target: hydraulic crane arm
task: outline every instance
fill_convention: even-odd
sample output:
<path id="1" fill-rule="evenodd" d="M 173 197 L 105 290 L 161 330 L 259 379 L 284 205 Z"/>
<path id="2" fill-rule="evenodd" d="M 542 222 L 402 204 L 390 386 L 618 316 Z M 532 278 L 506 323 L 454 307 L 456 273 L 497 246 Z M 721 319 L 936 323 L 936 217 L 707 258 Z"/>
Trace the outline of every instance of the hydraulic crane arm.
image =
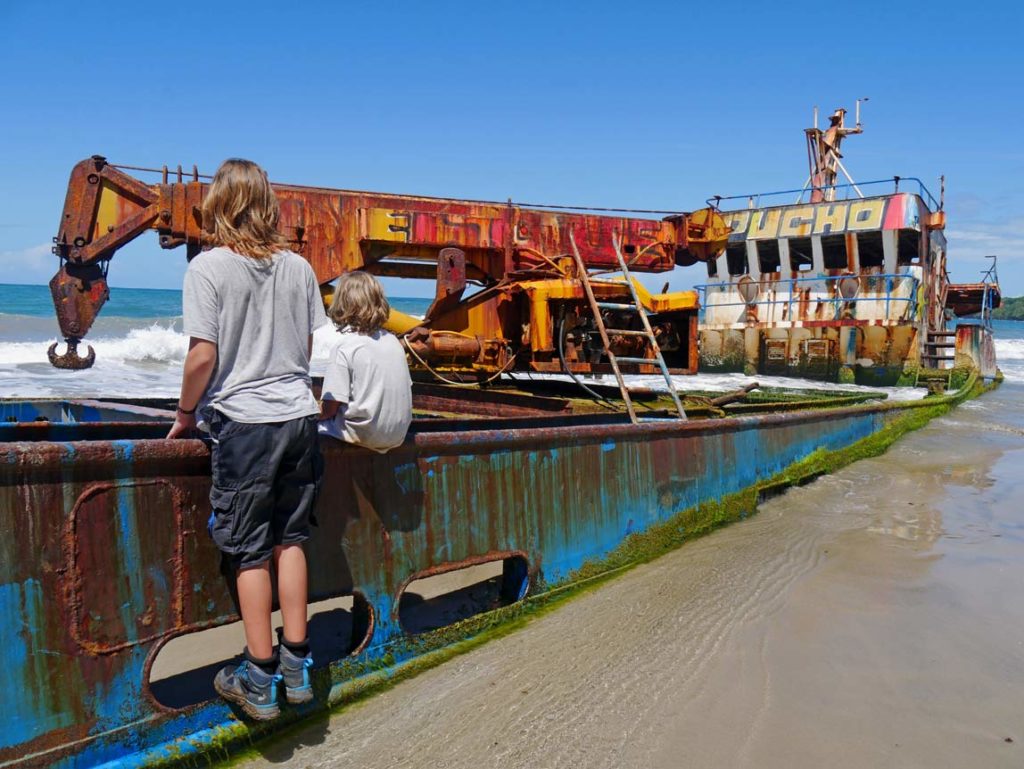
<path id="1" fill-rule="evenodd" d="M 612 236 L 621 237 L 632 271 L 660 272 L 707 258 L 720 251 L 729 232 L 721 218 L 711 211 L 675 215 L 656 220 L 521 207 L 513 204 L 399 195 L 273 184 L 281 206 L 280 230 L 293 250 L 309 260 L 322 287 L 346 271 L 363 269 L 379 275 L 437 279 L 437 296 L 427 320 L 458 304 L 468 281 L 490 287 L 515 283 L 518 276 L 560 269 L 555 261 L 571 253 L 570 235 L 574 236 L 588 269 L 614 269 L 617 264 Z M 62 264 L 50 284 L 61 332 L 70 346 L 64 356 L 50 349 L 50 360 L 57 367 L 80 368 L 91 365 L 94 356 L 78 357 L 77 346 L 93 323 L 108 294 L 106 272 L 116 251 L 147 230 L 156 230 L 162 249 L 184 246 L 189 260 L 201 251 L 205 237 L 200 209 L 210 178 L 162 169 L 158 183 L 148 184 L 126 172 L 144 170 L 113 166 L 97 155 L 73 167 L 54 250 Z"/>

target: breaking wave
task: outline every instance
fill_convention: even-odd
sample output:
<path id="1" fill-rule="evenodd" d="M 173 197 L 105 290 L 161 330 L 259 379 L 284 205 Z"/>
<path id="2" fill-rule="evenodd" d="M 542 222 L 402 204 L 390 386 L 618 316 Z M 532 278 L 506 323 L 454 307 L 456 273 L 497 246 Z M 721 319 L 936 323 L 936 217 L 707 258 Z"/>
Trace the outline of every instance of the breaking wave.
<path id="1" fill-rule="evenodd" d="M 1024 338 L 999 338 L 997 330 L 995 344 L 997 364 L 1007 380 L 1018 382 L 1024 382 Z"/>
<path id="2" fill-rule="evenodd" d="M 997 337 L 995 341 L 996 350 L 998 359 L 1003 360 L 1024 360 L 1024 339 L 1001 339 Z"/>
<path id="3" fill-rule="evenodd" d="M 53 318 L 5 315 L 0 318 L 0 338 L 14 341 L 0 341 L 0 397 L 119 396 L 176 397 L 180 385 L 181 369 L 187 351 L 188 339 L 181 331 L 181 316 L 143 319 L 100 318 L 88 342 L 97 353 L 94 368 L 83 371 L 58 371 L 49 365 L 46 349 L 56 338 Z M 997 328 L 996 348 L 999 365 L 1009 381 L 1024 382 L 1024 329 L 1014 328 Z M 680 389 L 722 391 L 738 389 L 752 380 L 741 374 L 701 374 L 694 377 L 676 377 L 675 382 Z M 766 377 L 756 377 L 762 386 L 870 392 L 870 388 L 824 382 Z M 333 327 L 327 326 L 315 332 L 311 370 L 314 375 L 322 374 L 335 339 Z M 910 388 L 884 388 L 891 399 L 920 398 L 924 391 Z M 661 377 L 629 377 L 632 386 L 664 387 Z"/>
<path id="4" fill-rule="evenodd" d="M 96 355 L 94 367 L 81 371 L 58 371 L 48 362 L 47 349 L 57 337 L 31 334 L 37 340 L 0 342 L 0 397 L 109 396 L 134 397 L 176 397 L 180 386 L 182 367 L 188 348 L 188 337 L 180 331 L 180 319 L 155 319 L 140 327 L 129 328 L 119 335 L 98 334 L 87 339 L 79 351 L 85 353 L 85 344 L 92 345 Z M 321 374 L 333 343 L 333 328 L 319 329 L 314 335 L 313 359 L 310 364 L 314 374 Z M 60 341 L 58 351 L 63 353 L 64 345 Z"/>

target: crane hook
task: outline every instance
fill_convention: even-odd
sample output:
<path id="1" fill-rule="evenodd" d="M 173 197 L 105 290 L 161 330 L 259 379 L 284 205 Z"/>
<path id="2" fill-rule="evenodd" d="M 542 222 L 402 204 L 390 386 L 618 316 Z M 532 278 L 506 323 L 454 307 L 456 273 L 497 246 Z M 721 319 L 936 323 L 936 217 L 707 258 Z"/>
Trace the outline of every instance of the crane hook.
<path id="1" fill-rule="evenodd" d="M 80 340 L 72 338 L 67 338 L 67 351 L 59 356 L 56 351 L 58 342 L 51 344 L 47 351 L 50 364 L 56 368 L 70 370 L 78 370 L 90 368 L 95 362 L 95 353 L 91 345 L 87 345 L 88 352 L 85 357 L 80 356 L 77 350 Z"/>

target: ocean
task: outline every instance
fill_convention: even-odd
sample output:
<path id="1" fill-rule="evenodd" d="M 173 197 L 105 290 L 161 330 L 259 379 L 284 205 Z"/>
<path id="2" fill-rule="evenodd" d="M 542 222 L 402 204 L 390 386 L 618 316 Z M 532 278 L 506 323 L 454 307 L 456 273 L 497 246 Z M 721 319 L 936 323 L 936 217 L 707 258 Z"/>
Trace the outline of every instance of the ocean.
<path id="1" fill-rule="evenodd" d="M 187 337 L 182 334 L 181 291 L 175 290 L 114 288 L 86 340 L 96 351 L 96 362 L 90 370 L 66 371 L 53 368 L 47 360 L 46 348 L 60 337 L 48 286 L 0 284 L 0 397 L 141 397 L 176 397 L 180 386 L 181 370 L 187 348 Z M 996 322 L 998 362 L 1008 379 L 1024 380 L 1024 323 L 1012 321 Z M 680 389 L 722 391 L 740 388 L 750 379 L 738 374 L 702 374 L 695 377 L 677 377 L 676 384 Z M 314 374 L 322 373 L 336 333 L 329 326 L 315 333 L 311 369 Z M 758 376 L 758 382 L 768 386 L 863 390 L 857 386 Z M 388 297 L 395 308 L 410 314 L 423 315 L 431 300 L 424 298 Z M 924 394 L 922 390 L 890 388 L 890 398 L 916 398 Z M 637 386 L 664 386 L 659 377 L 632 377 Z M 65 350 L 62 340 L 58 351 Z"/>
<path id="2" fill-rule="evenodd" d="M 177 397 L 188 340 L 182 332 L 182 302 L 180 290 L 111 288 L 111 295 L 79 351 L 85 353 L 85 343 L 95 348 L 96 360 L 92 368 L 80 371 L 64 371 L 53 368 L 47 358 L 47 347 L 59 338 L 59 331 L 48 286 L 0 284 L 0 397 L 114 397 Z M 321 374 L 334 341 L 334 330 L 328 327 L 316 331 L 311 368 L 314 374 Z M 430 299 L 394 297 L 390 300 L 395 308 L 411 314 L 422 315 L 430 304 Z M 65 349 L 62 339 L 58 351 Z"/>

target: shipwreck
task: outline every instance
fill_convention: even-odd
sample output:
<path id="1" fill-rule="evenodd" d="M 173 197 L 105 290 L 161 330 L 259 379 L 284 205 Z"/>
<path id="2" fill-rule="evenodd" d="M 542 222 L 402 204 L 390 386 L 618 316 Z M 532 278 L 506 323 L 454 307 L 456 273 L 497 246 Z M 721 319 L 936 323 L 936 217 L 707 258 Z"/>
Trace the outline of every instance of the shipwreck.
<path id="1" fill-rule="evenodd" d="M 208 535 L 209 449 L 204 440 L 164 440 L 174 404 L 158 399 L 0 400 L 0 630 L 9 694 L 0 726 L 0 767 L 203 764 L 270 732 L 451 655 L 510 620 L 754 511 L 759 499 L 886 448 L 896 438 L 998 382 L 987 312 L 999 302 L 995 283 L 953 287 L 945 276 L 942 204 L 917 185 L 874 197 L 837 199 L 838 143 L 845 128 L 839 112 L 830 129 L 807 135 L 818 145 L 803 203 L 722 210 L 720 201 L 695 213 L 585 210 L 278 185 L 284 235 L 313 266 L 327 298 L 334 278 L 348 270 L 435 280 L 436 294 L 423 319 L 393 313 L 388 326 L 404 340 L 414 372 L 414 423 L 405 444 L 384 456 L 324 439 L 326 471 L 317 513 L 320 525 L 308 547 L 316 700 L 270 725 L 253 725 L 214 696 L 210 682 L 219 658 L 211 635 L 239 621 L 230 580 Z M 88 367 L 96 354 L 83 343 L 109 292 L 105 276 L 119 248 L 152 229 L 162 247 L 193 256 L 204 246 L 200 206 L 207 182 L 196 170 L 128 168 L 95 155 L 74 167 L 54 246 L 60 269 L 50 284 L 66 352 L 50 349 L 54 366 Z M 894 403 L 875 391 L 744 389 L 724 395 L 678 386 L 700 368 L 930 387 L 927 397 Z M 697 291 L 650 293 L 632 274 L 666 272 L 678 266 L 707 270 L 711 280 Z M 417 607 L 444 599 L 420 586 L 447 577 L 453 609 L 441 622 L 424 620 Z M 165 655 L 177 644 L 187 664 L 169 671 Z M 662 387 L 637 388 L 633 374 L 653 375 Z M 972 308 L 981 319 L 953 325 L 953 317 Z"/>

